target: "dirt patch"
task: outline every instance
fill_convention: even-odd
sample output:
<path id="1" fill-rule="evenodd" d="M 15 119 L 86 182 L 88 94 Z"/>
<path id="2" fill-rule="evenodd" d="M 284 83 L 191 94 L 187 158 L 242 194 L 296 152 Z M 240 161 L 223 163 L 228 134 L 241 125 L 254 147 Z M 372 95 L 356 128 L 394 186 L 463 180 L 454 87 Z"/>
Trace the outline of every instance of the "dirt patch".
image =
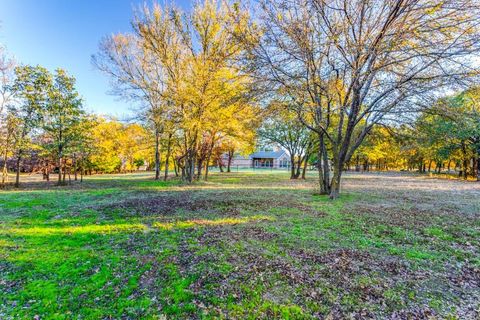
<path id="1" fill-rule="evenodd" d="M 406 278 L 408 275 L 408 267 L 405 262 L 403 262 L 393 257 L 379 259 L 378 257 L 374 257 L 371 253 L 364 251 L 348 249 L 339 249 L 326 252 L 327 253 L 319 254 L 299 249 L 301 250 L 290 251 L 290 256 L 301 261 L 303 263 L 311 264 L 312 263 L 318 264 L 324 266 L 326 271 L 334 274 L 340 272 L 348 276 L 353 274 L 357 275 L 364 274 L 374 271 L 379 271 L 393 275 L 401 275 Z"/>
<path id="2" fill-rule="evenodd" d="M 296 208 L 302 210 L 309 210 L 310 208 L 301 203 L 292 196 L 285 197 L 283 194 L 280 199 L 274 195 L 242 192 L 206 192 L 181 191 L 175 192 L 154 193 L 145 195 L 140 195 L 135 198 L 130 198 L 120 202 L 97 206 L 94 209 L 105 213 L 113 211 L 120 212 L 124 215 L 131 216 L 148 216 L 161 215 L 165 216 L 174 214 L 178 212 L 214 213 L 231 216 L 238 216 L 244 211 L 266 211 L 272 208 L 283 207 Z"/>
<path id="3" fill-rule="evenodd" d="M 393 320 L 416 319 L 421 320 L 425 320 L 436 319 L 436 317 L 437 313 L 435 311 L 428 307 L 414 307 L 407 309 L 393 312 L 393 313 L 389 319 Z"/>
<path id="4" fill-rule="evenodd" d="M 395 206 L 397 205 L 372 204 L 362 202 L 358 202 L 350 205 L 343 211 L 357 215 L 362 215 L 368 217 L 374 217 L 379 222 L 386 225 L 410 228 L 421 229 L 432 225 L 432 221 L 442 216 L 447 216 L 452 217 L 458 213 L 453 210 L 446 210 L 434 212 L 414 206 L 404 207 L 401 205 Z"/>
<path id="5" fill-rule="evenodd" d="M 474 200 L 480 198 L 480 184 L 470 183 L 453 180 L 440 180 L 404 174 L 386 173 L 382 174 L 376 173 L 347 175 L 344 184 L 345 189 L 357 192 L 360 198 L 344 207 L 344 212 L 371 218 L 386 225 L 403 227 L 416 230 L 431 226 L 433 222 L 437 226 L 444 224 L 449 225 L 453 219 L 463 223 L 473 223 L 480 218 L 480 203 Z"/>
<path id="6" fill-rule="evenodd" d="M 209 246 L 218 245 L 222 243 L 232 243 L 242 241 L 254 240 L 263 241 L 269 241 L 278 238 L 278 235 L 274 233 L 266 231 L 261 227 L 253 225 L 245 225 L 247 226 L 231 227 L 227 228 L 223 227 L 213 227 L 206 230 L 199 238 L 199 244 Z"/>

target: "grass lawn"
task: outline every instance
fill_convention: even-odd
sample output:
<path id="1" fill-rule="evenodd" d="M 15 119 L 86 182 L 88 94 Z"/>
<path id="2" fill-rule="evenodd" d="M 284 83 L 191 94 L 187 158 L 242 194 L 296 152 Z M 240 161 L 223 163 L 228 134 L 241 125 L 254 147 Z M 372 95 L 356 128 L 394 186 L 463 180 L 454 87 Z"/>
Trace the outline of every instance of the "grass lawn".
<path id="1" fill-rule="evenodd" d="M 395 174 L 346 174 L 342 198 L 333 202 L 322 196 L 313 195 L 315 175 L 304 181 L 289 181 L 287 172 L 258 172 L 214 173 L 209 181 L 187 186 L 177 181 L 157 182 L 145 174 L 88 177 L 82 184 L 60 187 L 32 183 L 24 189 L 0 191 L 0 319 L 7 319 L 150 319 L 232 318 L 241 319 L 277 318 L 294 319 L 323 318 L 332 319 L 355 318 L 421 319 L 430 317 L 444 319 L 477 319 L 480 308 L 480 184 Z"/>

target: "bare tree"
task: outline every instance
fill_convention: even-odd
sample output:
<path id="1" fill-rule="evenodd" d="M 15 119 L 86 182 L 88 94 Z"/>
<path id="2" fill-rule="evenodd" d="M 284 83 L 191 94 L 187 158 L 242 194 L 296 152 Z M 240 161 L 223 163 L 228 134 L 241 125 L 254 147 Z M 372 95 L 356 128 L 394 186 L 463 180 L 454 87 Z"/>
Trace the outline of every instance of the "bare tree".
<path id="1" fill-rule="evenodd" d="M 233 31 L 246 46 L 248 53 L 245 57 L 249 63 L 247 71 L 254 73 L 259 84 L 281 95 L 293 106 L 301 122 L 316 134 L 319 146 L 319 157 L 324 165 L 319 169 L 320 193 L 329 193 L 331 198 L 338 198 L 343 167 L 374 125 L 409 110 L 427 95 L 435 95 L 477 74 L 472 66 L 479 49 L 480 2 L 473 0 L 389 0 L 381 1 L 359 0 L 260 0 L 249 27 L 237 28 Z M 330 183 L 328 172 L 329 158 L 333 164 L 333 178 Z"/>
<path id="2" fill-rule="evenodd" d="M 13 115 L 9 114 L 6 109 L 13 101 L 13 92 L 12 87 L 14 75 L 13 73 L 15 65 L 15 61 L 8 57 L 4 47 L 0 46 L 0 151 L 2 158 L 2 185 L 6 182 L 8 174 L 7 167 L 8 154 L 9 154 L 13 140 L 14 132 L 16 127 Z"/>
<path id="3" fill-rule="evenodd" d="M 113 88 L 112 93 L 126 100 L 139 102 L 142 106 L 140 118 L 150 123 L 152 127 L 155 137 L 155 179 L 159 180 L 160 176 L 161 157 L 160 155 L 161 137 L 164 131 L 165 121 L 165 109 L 166 101 L 163 99 L 165 87 L 165 74 L 161 63 L 143 49 L 144 44 L 141 39 L 135 34 L 120 34 L 104 38 L 100 45 L 100 49 L 98 54 L 92 57 L 92 63 L 100 70 L 110 76 Z"/>

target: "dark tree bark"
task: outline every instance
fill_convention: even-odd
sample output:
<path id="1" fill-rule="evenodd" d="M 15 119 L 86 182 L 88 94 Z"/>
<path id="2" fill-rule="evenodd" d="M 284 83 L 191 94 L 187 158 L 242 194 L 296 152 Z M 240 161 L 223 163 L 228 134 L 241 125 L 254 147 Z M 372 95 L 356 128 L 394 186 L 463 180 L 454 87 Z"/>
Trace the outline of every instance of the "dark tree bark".
<path id="1" fill-rule="evenodd" d="M 319 177 L 319 182 L 320 188 L 319 193 L 323 195 L 324 194 L 329 194 L 331 185 L 330 184 L 330 171 L 328 157 L 325 144 L 324 138 L 324 134 L 319 131 L 318 136 L 319 143 L 317 156 L 318 158 L 317 168 Z"/>
<path id="2" fill-rule="evenodd" d="M 83 182 L 83 178 L 85 173 L 84 165 L 84 161 L 82 156 L 82 158 L 80 170 L 80 182 Z"/>
<path id="3" fill-rule="evenodd" d="M 16 174 L 15 187 L 18 188 L 20 184 L 20 167 L 22 156 L 22 150 L 19 150 L 19 153 L 16 160 Z"/>
<path id="4" fill-rule="evenodd" d="M 59 170 L 58 183 L 59 185 L 62 184 L 62 174 L 63 160 L 63 150 L 62 146 L 59 146 L 58 150 L 59 154 L 58 159 L 58 164 Z"/>
<path id="5" fill-rule="evenodd" d="M 302 174 L 301 178 L 304 180 L 306 179 L 306 174 L 308 163 L 309 155 L 306 155 L 303 165 Z"/>
<path id="6" fill-rule="evenodd" d="M 3 155 L 3 160 L 2 177 L 2 185 L 4 185 L 6 183 L 8 175 L 7 161 L 8 157 L 7 148 L 5 148 Z"/>
<path id="7" fill-rule="evenodd" d="M 178 163 L 177 161 L 179 160 L 174 159 L 174 168 L 175 176 L 178 177 L 179 177 L 178 167 Z"/>
<path id="8" fill-rule="evenodd" d="M 212 137 L 211 142 L 209 146 L 209 148 L 207 152 L 207 156 L 205 160 L 205 173 L 204 180 L 206 181 L 208 180 L 209 168 L 210 161 L 215 143 L 215 139 Z M 211 135 L 213 136 L 215 135 Z"/>
<path id="9" fill-rule="evenodd" d="M 161 134 L 159 128 L 156 127 L 155 130 L 155 180 L 159 180 L 160 176 L 160 167 L 161 163 L 160 162 L 160 136 Z"/>
<path id="10" fill-rule="evenodd" d="M 463 158 L 463 166 L 462 171 L 463 177 L 466 181 L 468 178 L 468 165 L 467 150 L 465 141 L 462 141 L 461 143 L 461 147 Z"/>
<path id="11" fill-rule="evenodd" d="M 228 150 L 227 155 L 228 159 L 227 157 L 227 172 L 230 173 L 231 171 L 231 165 L 234 155 L 235 150 Z"/>
<path id="12" fill-rule="evenodd" d="M 219 159 L 218 162 L 218 164 L 220 172 L 224 173 L 222 172 L 224 172 L 222 159 Z"/>
<path id="13" fill-rule="evenodd" d="M 480 181 L 480 147 L 477 151 L 477 164 L 476 162 L 477 166 L 477 181 Z"/>
<path id="14" fill-rule="evenodd" d="M 164 181 L 167 181 L 168 177 L 169 169 L 169 161 L 171 154 L 171 145 L 172 133 L 169 133 L 167 143 L 167 150 L 165 162 L 165 168 L 164 177 Z"/>
<path id="15" fill-rule="evenodd" d="M 73 161 L 74 177 L 74 181 L 78 181 L 78 168 L 76 155 L 74 152 L 73 157 Z"/>
<path id="16" fill-rule="evenodd" d="M 198 159 L 197 164 L 197 171 L 196 180 L 199 181 L 202 174 L 203 165 L 203 161 L 202 159 Z"/>
<path id="17" fill-rule="evenodd" d="M 290 157 L 291 169 L 290 167 L 291 174 L 290 179 L 294 179 L 298 178 L 296 176 L 296 169 L 295 156 L 291 154 Z"/>

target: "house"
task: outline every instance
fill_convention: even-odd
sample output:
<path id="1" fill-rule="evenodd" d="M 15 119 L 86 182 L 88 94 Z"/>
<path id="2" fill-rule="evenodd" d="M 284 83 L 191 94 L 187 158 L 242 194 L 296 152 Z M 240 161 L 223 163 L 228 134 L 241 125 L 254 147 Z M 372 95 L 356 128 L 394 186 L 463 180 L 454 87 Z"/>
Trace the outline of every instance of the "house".
<path id="1" fill-rule="evenodd" d="M 250 155 L 250 158 L 252 162 L 252 167 L 257 168 L 286 168 L 290 167 L 290 158 L 286 151 L 282 150 L 275 151 L 258 151 Z"/>
<path id="2" fill-rule="evenodd" d="M 254 152 L 248 156 L 243 156 L 239 154 L 235 154 L 232 160 L 231 167 L 248 168 L 268 168 L 277 169 L 284 168 L 286 169 L 290 167 L 290 157 L 286 151 L 280 149 L 275 151 L 265 151 L 263 150 Z M 228 162 L 228 155 L 225 153 L 222 157 L 222 161 L 224 164 Z"/>

